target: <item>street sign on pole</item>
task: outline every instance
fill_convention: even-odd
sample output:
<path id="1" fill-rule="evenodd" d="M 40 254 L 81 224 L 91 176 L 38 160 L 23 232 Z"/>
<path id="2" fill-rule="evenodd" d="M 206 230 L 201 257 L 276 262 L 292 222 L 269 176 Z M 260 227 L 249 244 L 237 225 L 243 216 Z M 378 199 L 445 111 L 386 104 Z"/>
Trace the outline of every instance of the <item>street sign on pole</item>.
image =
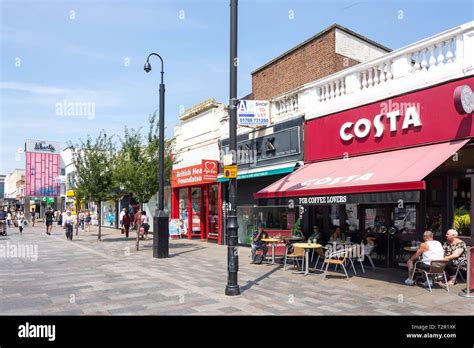
<path id="1" fill-rule="evenodd" d="M 237 174 L 238 170 L 237 165 L 231 165 L 229 166 L 224 166 L 224 178 L 237 178 Z"/>

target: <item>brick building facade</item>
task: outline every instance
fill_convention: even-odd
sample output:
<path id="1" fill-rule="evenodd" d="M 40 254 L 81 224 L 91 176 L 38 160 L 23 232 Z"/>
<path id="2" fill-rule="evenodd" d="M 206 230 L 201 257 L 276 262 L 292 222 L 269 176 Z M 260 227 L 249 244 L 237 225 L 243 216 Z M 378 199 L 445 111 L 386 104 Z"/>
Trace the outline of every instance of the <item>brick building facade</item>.
<path id="1" fill-rule="evenodd" d="M 252 72 L 252 94 L 251 99 L 258 100 L 268 100 L 285 92 L 290 91 L 307 83 L 317 80 L 364 61 L 377 57 L 391 50 L 365 37 L 339 25 L 335 24 L 324 30 L 257 69 Z"/>

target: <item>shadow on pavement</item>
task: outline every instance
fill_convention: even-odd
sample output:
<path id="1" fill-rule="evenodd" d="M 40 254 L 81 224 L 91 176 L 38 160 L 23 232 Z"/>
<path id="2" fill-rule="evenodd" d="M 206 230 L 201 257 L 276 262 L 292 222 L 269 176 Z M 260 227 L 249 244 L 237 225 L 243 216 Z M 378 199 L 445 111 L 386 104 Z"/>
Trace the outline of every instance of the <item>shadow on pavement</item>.
<path id="1" fill-rule="evenodd" d="M 277 267 L 276 267 L 259 277 L 254 280 L 248 281 L 247 282 L 245 285 L 241 286 L 240 285 L 241 292 L 244 292 L 248 290 L 253 286 L 255 285 L 259 285 L 259 282 L 264 279 L 270 276 L 270 275 L 283 268 L 283 265 L 277 265 Z"/>

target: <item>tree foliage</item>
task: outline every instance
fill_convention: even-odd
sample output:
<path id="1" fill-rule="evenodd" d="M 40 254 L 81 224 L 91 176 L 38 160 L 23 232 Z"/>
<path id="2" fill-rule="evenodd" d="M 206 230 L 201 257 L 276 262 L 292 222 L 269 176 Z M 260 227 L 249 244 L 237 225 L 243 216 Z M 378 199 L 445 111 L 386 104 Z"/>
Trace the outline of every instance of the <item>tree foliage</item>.
<path id="1" fill-rule="evenodd" d="M 115 155 L 116 149 L 111 137 L 106 134 L 105 131 L 101 131 L 98 137 L 93 140 L 89 135 L 84 142 L 81 138 L 77 144 L 69 143 L 68 145 L 72 153 L 72 162 L 75 168 L 76 177 L 75 184 L 75 195 L 81 199 L 95 202 L 99 204 L 104 201 L 113 198 L 115 194 L 114 190 L 113 173 L 115 169 Z M 101 236 L 100 222 L 99 224 L 99 240 Z M 99 214 L 101 213 L 99 208 Z"/>

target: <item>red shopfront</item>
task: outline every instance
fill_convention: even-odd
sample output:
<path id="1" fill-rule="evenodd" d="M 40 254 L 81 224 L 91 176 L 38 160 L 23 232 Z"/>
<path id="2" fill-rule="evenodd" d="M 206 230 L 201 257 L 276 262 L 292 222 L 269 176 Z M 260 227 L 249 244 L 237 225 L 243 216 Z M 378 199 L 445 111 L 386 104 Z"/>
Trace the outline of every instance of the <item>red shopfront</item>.
<path id="1" fill-rule="evenodd" d="M 219 209 L 221 200 L 217 182 L 218 166 L 218 162 L 213 160 L 202 160 L 200 164 L 173 170 L 171 183 L 172 191 L 172 201 L 171 218 L 179 220 L 181 234 L 191 240 L 194 237 L 209 240 L 215 240 L 221 245 L 221 234 L 219 222 L 221 218 L 221 209 Z"/>
<path id="2" fill-rule="evenodd" d="M 338 226 L 355 241 L 361 240 L 369 233 L 375 234 L 379 241 L 377 253 L 383 266 L 391 267 L 403 265 L 407 257 L 403 250 L 415 240 L 420 240 L 425 229 L 431 229 L 439 240 L 443 241 L 446 230 L 454 226 L 468 244 L 472 244 L 472 218 L 474 214 L 474 126 L 472 111 L 472 94 L 470 90 L 474 89 L 474 78 L 470 77 L 410 93 L 307 121 L 305 125 L 305 166 L 255 194 L 260 204 L 284 204 L 291 201 L 305 207 L 306 226 L 319 225 L 327 239 Z"/>

